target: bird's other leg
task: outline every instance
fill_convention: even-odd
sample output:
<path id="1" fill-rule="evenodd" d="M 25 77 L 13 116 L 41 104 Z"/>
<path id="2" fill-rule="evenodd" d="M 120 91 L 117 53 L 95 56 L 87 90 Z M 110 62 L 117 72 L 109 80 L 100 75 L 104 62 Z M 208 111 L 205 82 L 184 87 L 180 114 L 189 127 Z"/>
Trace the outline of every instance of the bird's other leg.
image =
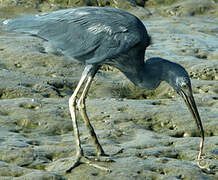
<path id="1" fill-rule="evenodd" d="M 98 159 L 100 159 L 100 156 L 113 156 L 123 152 L 123 149 L 115 153 L 110 155 L 105 153 L 99 141 L 98 140 L 97 136 L 92 125 L 91 124 L 87 114 L 86 108 L 86 104 L 85 101 L 89 90 L 93 79 L 96 72 L 93 72 L 88 78 L 87 82 L 82 93 L 77 105 L 83 119 L 91 137 L 94 143 L 95 149 L 96 147 L 97 155 Z M 105 159 L 100 161 L 108 161 L 112 162 L 113 161 L 109 159 Z"/>
<path id="2" fill-rule="evenodd" d="M 76 140 L 76 157 L 75 161 L 70 168 L 67 169 L 66 172 L 70 172 L 73 169 L 81 164 L 87 164 L 94 167 L 98 168 L 105 171 L 110 171 L 110 170 L 104 167 L 98 165 L 94 163 L 85 157 L 84 156 L 83 150 L 81 146 L 81 144 L 79 132 L 78 126 L 76 118 L 76 103 L 77 95 L 81 87 L 85 81 L 88 75 L 93 68 L 93 66 L 92 65 L 88 65 L 83 72 L 82 76 L 72 96 L 70 97 L 69 102 L 69 107 L 72 120 L 73 124 L 74 135 Z M 87 84 L 89 84 L 89 80 L 90 82 L 89 78 Z M 87 86 L 86 84 L 85 88 L 86 90 L 86 86 Z"/>
<path id="3" fill-rule="evenodd" d="M 98 156 L 103 155 L 103 156 L 106 155 L 102 147 L 99 142 L 96 134 L 93 127 L 92 126 L 90 122 L 86 111 L 86 107 L 85 100 L 88 93 L 88 91 L 89 89 L 94 76 L 93 74 L 93 76 L 89 76 L 87 82 L 80 98 L 78 102 L 78 108 L 84 121 L 87 128 L 92 139 L 94 143 L 94 145 L 97 151 L 97 154 Z"/>
<path id="4" fill-rule="evenodd" d="M 73 128 L 76 144 L 76 160 L 74 164 L 71 168 L 66 171 L 68 171 L 72 170 L 72 169 L 80 164 L 80 159 L 83 155 L 83 150 L 82 150 L 80 138 L 78 126 L 76 118 L 76 105 L 77 95 L 81 87 L 86 79 L 87 75 L 90 70 L 90 67 L 86 67 L 83 72 L 80 80 L 74 92 L 70 98 L 69 99 L 69 108 L 72 120 Z"/>

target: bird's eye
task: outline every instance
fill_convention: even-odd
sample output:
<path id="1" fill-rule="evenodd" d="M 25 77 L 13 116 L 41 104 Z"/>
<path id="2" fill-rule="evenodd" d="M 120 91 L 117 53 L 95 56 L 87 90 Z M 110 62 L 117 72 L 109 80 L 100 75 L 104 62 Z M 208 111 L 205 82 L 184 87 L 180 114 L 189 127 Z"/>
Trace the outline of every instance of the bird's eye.
<path id="1" fill-rule="evenodd" d="M 188 87 L 188 85 L 184 83 L 180 86 L 184 89 L 187 89 Z"/>

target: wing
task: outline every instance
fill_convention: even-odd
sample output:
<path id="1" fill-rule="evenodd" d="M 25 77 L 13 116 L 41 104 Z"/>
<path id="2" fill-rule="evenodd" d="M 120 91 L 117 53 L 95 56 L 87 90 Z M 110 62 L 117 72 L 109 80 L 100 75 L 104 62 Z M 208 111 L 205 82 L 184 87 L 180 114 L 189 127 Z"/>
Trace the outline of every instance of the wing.
<path id="1" fill-rule="evenodd" d="M 50 13 L 38 15 L 32 15 L 10 20 L 7 23 L 8 30 L 13 30 L 21 32 L 27 32 L 38 36 L 49 41 L 52 45 L 61 50 L 63 54 L 70 56 L 87 63 L 98 63 L 109 58 L 115 58 L 120 54 L 127 51 L 129 49 L 145 39 L 146 30 L 143 24 L 134 16 L 124 11 L 113 8 L 104 8 L 85 7 L 79 8 L 55 11 Z"/>

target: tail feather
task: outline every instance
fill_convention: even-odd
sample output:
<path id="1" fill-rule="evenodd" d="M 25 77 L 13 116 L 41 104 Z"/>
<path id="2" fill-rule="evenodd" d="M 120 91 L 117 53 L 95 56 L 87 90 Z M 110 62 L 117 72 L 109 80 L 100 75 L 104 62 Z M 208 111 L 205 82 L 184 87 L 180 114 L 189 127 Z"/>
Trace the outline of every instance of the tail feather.
<path id="1" fill-rule="evenodd" d="M 3 21 L 3 25 L 6 30 L 8 31 L 25 32 L 33 34 L 37 34 L 43 24 L 43 22 L 36 16 L 38 15 L 28 15 L 30 16 L 25 16 L 20 18 L 12 19 L 10 19 Z"/>

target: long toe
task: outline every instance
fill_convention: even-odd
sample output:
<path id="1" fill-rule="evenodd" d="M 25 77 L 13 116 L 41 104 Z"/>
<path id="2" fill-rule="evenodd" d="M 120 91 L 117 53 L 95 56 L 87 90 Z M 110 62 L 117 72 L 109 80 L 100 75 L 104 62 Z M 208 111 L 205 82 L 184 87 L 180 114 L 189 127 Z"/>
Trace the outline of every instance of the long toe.
<path id="1" fill-rule="evenodd" d="M 81 164 L 82 164 L 81 160 L 82 156 L 78 156 L 80 157 L 77 157 L 70 168 L 66 170 L 66 173 L 68 173 L 72 171 L 73 169 L 77 167 Z"/>
<path id="2" fill-rule="evenodd" d="M 94 167 L 104 171 L 111 172 L 111 170 L 110 169 L 103 166 L 101 166 L 91 160 L 86 157 L 82 157 L 81 160 L 81 161 L 83 164 L 87 164 Z"/>
<path id="3" fill-rule="evenodd" d="M 98 153 L 97 157 L 98 155 L 98 157 L 103 156 L 108 157 L 112 157 L 117 155 L 123 153 L 124 149 L 123 147 L 122 149 L 121 149 L 115 153 L 109 154 L 103 153 L 105 152 Z"/>
<path id="4" fill-rule="evenodd" d="M 73 164 L 70 168 L 65 171 L 68 173 L 72 171 L 72 170 L 82 164 L 86 164 L 88 165 L 104 171 L 111 172 L 111 171 L 110 169 L 103 166 L 99 165 L 93 161 L 86 157 L 82 156 L 78 157 L 77 157 Z M 106 162 L 105 160 L 104 162 Z"/>

